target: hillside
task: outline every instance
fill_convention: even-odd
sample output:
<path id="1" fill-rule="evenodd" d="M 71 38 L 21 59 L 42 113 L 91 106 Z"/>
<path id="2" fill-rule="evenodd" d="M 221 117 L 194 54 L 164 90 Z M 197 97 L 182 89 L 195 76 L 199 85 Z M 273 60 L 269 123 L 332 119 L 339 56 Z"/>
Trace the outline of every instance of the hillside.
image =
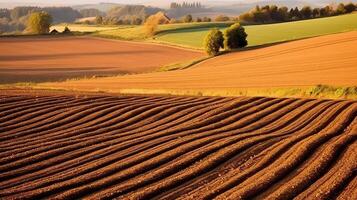
<path id="1" fill-rule="evenodd" d="M 276 88 L 307 87 L 322 84 L 338 86 L 357 86 L 357 59 L 356 55 L 357 37 L 357 31 L 331 35 L 285 43 L 246 51 L 242 51 L 219 56 L 201 63 L 188 69 L 177 71 L 144 74 L 119 77 L 71 81 L 60 83 L 50 83 L 38 85 L 39 87 L 84 90 L 93 90 L 94 85 L 104 91 L 144 93 L 212 94 L 225 95 L 233 94 L 238 95 L 242 95 L 240 88 L 245 92 L 248 90 L 270 88 Z"/>
<path id="2" fill-rule="evenodd" d="M 307 20 L 265 25 L 258 25 L 244 26 L 248 35 L 248 40 L 249 46 L 254 46 L 271 43 L 285 41 L 310 37 L 335 33 L 357 30 L 357 14 L 349 14 L 347 15 Z M 180 29 L 162 33 L 156 36 L 156 40 L 171 43 L 169 44 L 181 45 L 196 48 L 202 48 L 204 39 L 210 29 L 211 28 L 192 27 L 192 29 Z M 226 29 L 222 27 L 221 30 Z"/>
<path id="3" fill-rule="evenodd" d="M 162 96 L 112 96 L 108 95 L 35 91 L 31 93 L 0 90 L 0 129 L 1 133 L 0 138 L 0 195 L 1 199 L 132 199 L 244 199 L 313 199 L 317 196 L 322 199 L 356 199 L 357 137 L 357 102 L 303 99 L 248 98 L 188 97 Z"/>

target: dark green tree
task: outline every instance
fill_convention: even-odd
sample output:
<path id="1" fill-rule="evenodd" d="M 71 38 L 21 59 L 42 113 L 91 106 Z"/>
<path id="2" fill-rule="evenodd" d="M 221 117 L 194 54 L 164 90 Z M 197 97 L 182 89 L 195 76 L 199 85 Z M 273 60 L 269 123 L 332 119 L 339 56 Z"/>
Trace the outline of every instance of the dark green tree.
<path id="1" fill-rule="evenodd" d="M 247 36 L 248 36 L 244 29 L 239 23 L 235 23 L 225 30 L 224 35 L 224 48 L 227 49 L 233 49 L 242 48 L 248 45 Z"/>
<path id="2" fill-rule="evenodd" d="M 224 42 L 223 34 L 219 29 L 215 28 L 216 29 L 212 29 L 207 35 L 204 42 L 204 46 L 206 51 L 208 55 L 213 56 L 217 55 L 219 52 L 220 48 L 223 48 L 223 40 Z"/>

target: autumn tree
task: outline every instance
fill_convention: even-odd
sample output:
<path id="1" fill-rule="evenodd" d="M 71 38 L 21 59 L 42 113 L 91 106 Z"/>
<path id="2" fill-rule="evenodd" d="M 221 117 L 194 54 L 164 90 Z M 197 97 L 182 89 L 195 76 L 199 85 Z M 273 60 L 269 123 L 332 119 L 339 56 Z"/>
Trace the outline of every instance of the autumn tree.
<path id="1" fill-rule="evenodd" d="M 44 34 L 49 33 L 51 22 L 52 24 L 52 16 L 45 12 L 35 12 L 31 14 L 28 20 L 28 28 L 32 33 L 37 34 Z"/>

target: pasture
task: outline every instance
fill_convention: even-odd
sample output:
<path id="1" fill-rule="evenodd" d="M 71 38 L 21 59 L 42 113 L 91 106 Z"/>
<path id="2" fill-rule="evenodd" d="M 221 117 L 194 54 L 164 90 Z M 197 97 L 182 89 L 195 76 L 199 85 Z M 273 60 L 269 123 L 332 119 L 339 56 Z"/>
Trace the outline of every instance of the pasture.
<path id="1" fill-rule="evenodd" d="M 357 30 L 357 13 L 353 14 L 324 18 L 282 23 L 263 25 L 252 25 L 244 26 L 248 35 L 248 46 L 254 46 L 293 40 L 310 37 Z M 202 48 L 204 39 L 210 29 L 211 28 L 199 28 L 193 27 L 189 29 L 184 29 L 172 30 L 168 32 L 163 32 L 156 36 L 156 40 L 166 42 L 172 44 L 196 48 Z M 223 31 L 225 27 L 219 28 Z"/>
<path id="2" fill-rule="evenodd" d="M 7 37 L 0 38 L 0 51 L 3 52 L 0 57 L 0 83 L 36 82 L 53 81 L 57 81 L 75 78 L 80 78 L 96 76 L 111 76 L 154 71 L 164 65 L 194 60 L 205 56 L 203 53 L 195 51 L 169 47 L 160 45 L 103 39 L 90 37 L 59 37 L 43 36 L 41 37 Z"/>
<path id="3" fill-rule="evenodd" d="M 324 199 L 357 199 L 355 171 L 357 167 L 357 101 L 341 101 L 302 99 L 249 97 L 230 98 L 212 97 L 144 96 L 118 96 L 112 95 L 59 92 L 0 90 L 0 149 L 0 199 L 7 199 L 170 199 L 293 199 L 313 199 L 317 197 Z"/>

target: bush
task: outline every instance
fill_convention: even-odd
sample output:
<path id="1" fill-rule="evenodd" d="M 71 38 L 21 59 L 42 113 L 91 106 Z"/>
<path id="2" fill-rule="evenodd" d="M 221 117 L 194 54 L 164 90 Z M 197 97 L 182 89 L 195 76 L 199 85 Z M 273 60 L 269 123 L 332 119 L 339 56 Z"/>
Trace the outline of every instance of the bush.
<path id="1" fill-rule="evenodd" d="M 220 15 L 216 17 L 215 20 L 217 22 L 231 21 L 230 20 L 230 18 L 228 16 Z"/>
<path id="2" fill-rule="evenodd" d="M 356 10 L 356 6 L 352 3 L 348 3 L 350 4 L 347 4 L 344 6 L 345 10 L 346 13 L 350 13 Z"/>
<path id="3" fill-rule="evenodd" d="M 95 23 L 99 25 L 103 24 L 103 17 L 101 16 L 96 16 L 95 21 Z"/>
<path id="4" fill-rule="evenodd" d="M 154 36 L 157 31 L 158 26 L 159 22 L 159 20 L 155 15 L 151 15 L 153 16 L 148 17 L 144 25 L 145 31 L 148 37 L 149 36 Z"/>
<path id="5" fill-rule="evenodd" d="M 211 22 L 212 21 L 211 18 L 207 17 L 203 17 L 202 21 L 205 22 Z"/>
<path id="6" fill-rule="evenodd" d="M 245 30 L 239 23 L 235 23 L 225 30 L 224 35 L 224 45 L 225 49 L 232 49 L 241 48 L 247 46 L 248 42 L 246 39 L 248 35 L 246 34 Z"/>
<path id="7" fill-rule="evenodd" d="M 220 48 L 223 48 L 223 40 L 224 40 L 222 32 L 219 29 L 215 28 L 216 29 L 212 29 L 207 35 L 205 39 L 204 46 L 206 51 L 208 55 L 213 56 L 217 55 L 219 52 Z"/>
<path id="8" fill-rule="evenodd" d="M 71 30 L 66 26 L 63 32 L 61 33 L 66 34 L 72 33 L 71 32 Z"/>
<path id="9" fill-rule="evenodd" d="M 42 34 L 49 33 L 51 22 L 52 24 L 52 18 L 48 13 L 44 12 L 35 12 L 31 14 L 28 20 L 28 24 L 27 25 L 30 31 L 31 32 L 37 34 Z"/>
<path id="10" fill-rule="evenodd" d="M 183 17 L 183 22 L 185 23 L 189 23 L 193 21 L 193 19 L 192 15 L 187 15 Z"/>

